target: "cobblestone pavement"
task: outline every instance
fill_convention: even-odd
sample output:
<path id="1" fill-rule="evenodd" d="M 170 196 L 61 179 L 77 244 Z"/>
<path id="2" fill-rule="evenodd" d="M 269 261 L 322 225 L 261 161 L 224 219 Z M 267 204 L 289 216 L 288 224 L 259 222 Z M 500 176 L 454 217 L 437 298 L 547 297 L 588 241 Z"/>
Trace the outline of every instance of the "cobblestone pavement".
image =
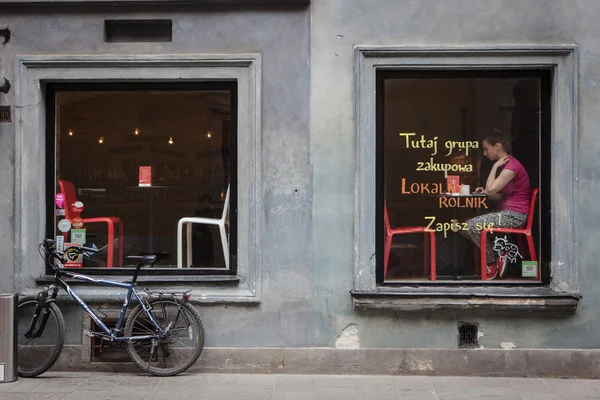
<path id="1" fill-rule="evenodd" d="M 336 399 L 375 400 L 460 400 L 480 399 L 493 400 L 515 399 L 520 400 L 578 400 L 596 398 L 600 399 L 600 380 L 579 380 L 557 379 L 449 377 L 400 376 L 294 375 L 210 374 L 206 373 L 189 374 L 166 378 L 149 377 L 132 373 L 75 372 L 48 372 L 37 378 L 21 378 L 15 383 L 0 383 L 0 400 L 29 400 L 80 399 L 84 400 L 141 399 L 184 399 L 188 400 L 197 399 L 223 400 L 228 399 L 265 400 L 332 400 Z"/>

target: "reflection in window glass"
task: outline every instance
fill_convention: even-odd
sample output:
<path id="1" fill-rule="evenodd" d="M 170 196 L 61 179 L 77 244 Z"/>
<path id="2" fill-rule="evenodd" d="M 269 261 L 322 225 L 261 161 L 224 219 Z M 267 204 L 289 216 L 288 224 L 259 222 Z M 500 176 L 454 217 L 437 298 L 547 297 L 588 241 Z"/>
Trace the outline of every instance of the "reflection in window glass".
<path id="1" fill-rule="evenodd" d="M 82 260 L 69 260 L 68 268 L 94 268 L 134 266 L 125 256 L 159 252 L 158 268 L 209 268 L 226 269 L 229 265 L 229 252 L 223 241 L 229 242 L 229 221 L 236 217 L 224 212 L 230 190 L 232 154 L 231 125 L 233 90 L 226 86 L 220 90 L 93 90 L 55 90 L 54 100 L 56 133 L 55 162 L 56 195 L 54 207 L 55 216 L 52 229 L 63 246 L 83 245 L 100 249 L 97 254 Z M 210 221 L 195 220 L 182 225 L 180 241 L 177 236 L 178 224 L 182 218 L 204 218 Z M 224 239 L 216 221 L 225 220 L 226 233 Z M 182 257 L 178 263 L 178 250 Z"/>
<path id="2" fill-rule="evenodd" d="M 381 208 L 379 225 L 383 233 L 378 239 L 385 282 L 403 281 L 464 280 L 499 282 L 535 282 L 541 280 L 540 257 L 540 232 L 547 230 L 545 221 L 539 219 L 541 203 L 537 200 L 531 214 L 532 196 L 539 198 L 533 189 L 546 188 L 542 174 L 549 171 L 548 167 L 541 169 L 542 88 L 543 74 L 528 73 L 488 74 L 465 73 L 461 74 L 393 72 L 383 72 L 378 75 L 378 100 L 380 107 L 378 135 L 379 157 L 378 171 Z M 480 250 L 482 232 L 486 232 L 486 250 L 482 256 Z M 521 230 L 508 232 L 499 232 L 502 228 Z"/>

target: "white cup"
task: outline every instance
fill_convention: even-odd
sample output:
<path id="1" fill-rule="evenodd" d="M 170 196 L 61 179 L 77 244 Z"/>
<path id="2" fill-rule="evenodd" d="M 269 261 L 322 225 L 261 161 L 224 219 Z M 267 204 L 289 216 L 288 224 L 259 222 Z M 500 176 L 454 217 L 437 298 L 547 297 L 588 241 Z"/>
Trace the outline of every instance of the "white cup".
<path id="1" fill-rule="evenodd" d="M 463 195 L 470 195 L 470 185 L 463 185 L 460 190 L 460 194 Z"/>

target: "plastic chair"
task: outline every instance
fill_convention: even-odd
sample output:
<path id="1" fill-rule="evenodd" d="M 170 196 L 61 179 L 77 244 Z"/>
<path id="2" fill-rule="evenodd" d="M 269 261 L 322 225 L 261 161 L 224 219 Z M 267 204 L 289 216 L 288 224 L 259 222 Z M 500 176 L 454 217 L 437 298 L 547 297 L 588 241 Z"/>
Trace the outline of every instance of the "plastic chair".
<path id="1" fill-rule="evenodd" d="M 229 211 L 230 185 L 228 186 L 225 199 L 222 215 L 220 219 L 199 217 L 184 217 L 179 220 L 177 228 L 177 268 L 183 268 L 183 244 L 182 229 L 185 224 L 186 226 L 186 239 L 187 261 L 187 267 L 192 266 L 192 224 L 200 224 L 217 225 L 219 228 L 222 245 L 226 268 L 229 269 L 229 247 L 227 233 L 225 228 L 226 218 Z"/>
<path id="2" fill-rule="evenodd" d="M 385 236 L 384 247 L 384 280 L 387 273 L 388 264 L 393 236 L 403 234 L 424 233 L 424 274 L 426 274 L 429 266 L 427 258 L 428 253 L 430 253 L 431 266 L 430 271 L 430 280 L 435 281 L 436 279 L 436 246 L 435 231 L 426 231 L 426 227 L 413 227 L 391 228 L 388 215 L 387 207 L 384 203 Z"/>
<path id="3" fill-rule="evenodd" d="M 108 233 L 107 256 L 107 268 L 112 268 L 114 260 L 114 239 L 115 225 L 118 225 L 119 233 L 118 267 L 122 267 L 123 263 L 123 224 L 121 219 L 117 217 L 96 217 L 92 218 L 83 218 L 83 224 L 106 223 L 107 225 Z M 80 218 L 80 212 L 72 211 L 71 205 L 78 201 L 74 186 L 70 181 L 62 180 L 57 180 L 61 191 L 65 198 L 65 218 L 72 222 L 74 218 Z M 67 233 L 64 233 L 65 241 Z"/>
<path id="4" fill-rule="evenodd" d="M 526 226 L 522 229 L 508 228 L 498 228 L 492 227 L 492 233 L 507 233 L 524 235 L 526 237 L 531 261 L 537 261 L 535 246 L 532 235 L 532 227 L 536 201 L 539 190 L 536 188 L 531 191 L 530 207 Z M 487 241 L 487 235 L 490 229 L 483 229 L 481 233 L 480 251 L 481 255 L 480 259 L 481 275 L 481 280 L 487 281 L 486 245 Z M 536 279 L 540 280 L 540 268 L 538 264 L 537 275 Z"/>

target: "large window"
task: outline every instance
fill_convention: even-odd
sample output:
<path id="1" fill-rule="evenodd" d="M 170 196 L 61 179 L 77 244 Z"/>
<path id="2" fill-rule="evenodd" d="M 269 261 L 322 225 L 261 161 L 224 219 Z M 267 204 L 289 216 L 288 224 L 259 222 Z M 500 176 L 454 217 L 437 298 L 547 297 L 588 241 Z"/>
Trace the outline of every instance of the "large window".
<path id="1" fill-rule="evenodd" d="M 160 255 L 154 273 L 196 273 L 224 274 L 236 272 L 236 219 L 237 215 L 236 132 L 237 84 L 233 82 L 214 83 L 158 84 L 89 84 L 49 85 L 47 92 L 47 197 L 47 235 L 56 238 L 61 247 L 83 245 L 97 248 L 99 252 L 84 259 L 69 260 L 67 267 L 103 272 L 118 273 L 134 266 L 124 258 L 128 255 L 155 253 Z"/>
<path id="2" fill-rule="evenodd" d="M 550 72 L 546 70 L 474 71 L 413 70 L 407 71 L 382 70 L 377 73 L 377 160 L 376 237 L 378 282 L 403 283 L 414 281 L 473 281 L 490 283 L 527 284 L 548 281 L 550 261 Z"/>

